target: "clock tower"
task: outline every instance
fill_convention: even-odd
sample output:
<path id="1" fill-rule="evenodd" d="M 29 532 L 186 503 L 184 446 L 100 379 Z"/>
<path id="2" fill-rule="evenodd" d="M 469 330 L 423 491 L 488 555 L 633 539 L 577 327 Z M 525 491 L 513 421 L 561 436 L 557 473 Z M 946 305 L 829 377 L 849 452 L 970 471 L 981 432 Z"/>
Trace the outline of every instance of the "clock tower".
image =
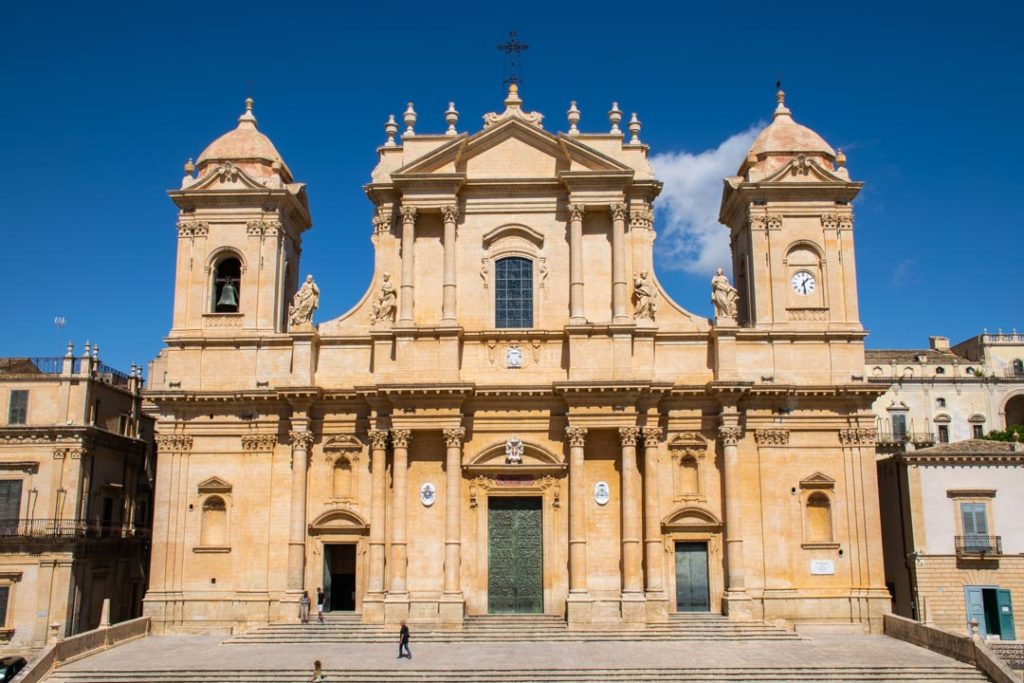
<path id="1" fill-rule="evenodd" d="M 851 202 L 864 184 L 850 180 L 841 149 L 837 154 L 816 132 L 795 122 L 785 103 L 785 94 L 780 88 L 772 123 L 757 136 L 736 176 L 726 179 L 720 217 L 720 221 L 730 228 L 734 281 L 739 294 L 738 318 L 740 326 L 770 330 L 816 330 L 861 331 L 858 309 Z"/>

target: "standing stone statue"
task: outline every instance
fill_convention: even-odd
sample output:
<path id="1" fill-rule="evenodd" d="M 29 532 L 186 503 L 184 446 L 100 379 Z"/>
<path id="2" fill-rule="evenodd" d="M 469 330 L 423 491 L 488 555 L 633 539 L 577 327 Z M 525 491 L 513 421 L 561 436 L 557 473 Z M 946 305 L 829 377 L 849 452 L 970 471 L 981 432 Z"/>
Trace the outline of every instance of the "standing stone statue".
<path id="1" fill-rule="evenodd" d="M 711 300 L 715 307 L 715 312 L 716 318 L 735 318 L 737 314 L 738 291 L 730 284 L 728 278 L 724 274 L 722 268 L 718 268 L 715 275 L 711 281 L 712 291 Z"/>
<path id="2" fill-rule="evenodd" d="M 313 314 L 318 307 L 320 291 L 315 283 L 312 275 L 307 275 L 305 281 L 296 293 L 289 307 L 289 319 L 290 327 L 294 328 L 303 325 L 311 325 Z"/>
<path id="3" fill-rule="evenodd" d="M 649 278 L 649 273 L 645 271 L 634 275 L 634 290 L 633 294 L 634 306 L 634 317 L 637 319 L 649 319 L 654 321 L 657 309 L 657 304 L 655 300 L 657 296 L 657 292 Z"/>
<path id="4" fill-rule="evenodd" d="M 381 321 L 394 321 L 397 310 L 397 293 L 393 284 L 390 280 L 390 274 L 384 272 L 377 299 L 372 305 L 371 324 L 375 324 Z"/>

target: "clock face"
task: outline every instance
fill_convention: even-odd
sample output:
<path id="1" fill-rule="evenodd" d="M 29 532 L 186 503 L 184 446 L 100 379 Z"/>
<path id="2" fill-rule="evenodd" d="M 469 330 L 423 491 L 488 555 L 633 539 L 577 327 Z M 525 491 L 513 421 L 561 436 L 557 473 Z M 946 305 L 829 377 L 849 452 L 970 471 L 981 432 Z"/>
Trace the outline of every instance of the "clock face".
<path id="1" fill-rule="evenodd" d="M 810 273 L 806 271 L 799 271 L 791 277 L 791 286 L 796 293 L 802 295 L 810 295 L 815 291 L 816 283 L 814 276 Z"/>

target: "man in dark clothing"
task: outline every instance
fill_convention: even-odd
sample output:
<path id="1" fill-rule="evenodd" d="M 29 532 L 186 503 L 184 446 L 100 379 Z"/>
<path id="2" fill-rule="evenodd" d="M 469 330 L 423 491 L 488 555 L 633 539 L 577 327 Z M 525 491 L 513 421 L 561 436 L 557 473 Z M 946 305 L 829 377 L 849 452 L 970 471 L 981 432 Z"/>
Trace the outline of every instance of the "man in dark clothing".
<path id="1" fill-rule="evenodd" d="M 403 619 L 401 622 L 400 634 L 399 653 L 398 658 L 407 657 L 410 659 L 412 658 L 411 652 L 409 649 L 409 638 L 410 634 L 409 629 L 405 621 Z"/>

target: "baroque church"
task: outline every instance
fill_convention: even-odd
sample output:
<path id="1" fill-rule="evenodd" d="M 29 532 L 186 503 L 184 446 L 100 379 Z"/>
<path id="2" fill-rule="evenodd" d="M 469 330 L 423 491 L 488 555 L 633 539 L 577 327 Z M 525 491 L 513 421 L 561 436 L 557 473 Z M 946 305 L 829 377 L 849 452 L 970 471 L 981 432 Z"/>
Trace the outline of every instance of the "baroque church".
<path id="1" fill-rule="evenodd" d="M 414 622 L 458 629 L 469 615 L 523 613 L 556 615 L 580 629 L 642 629 L 677 612 L 706 612 L 789 625 L 828 624 L 878 631 L 889 596 L 884 584 L 876 483 L 873 401 L 885 390 L 864 381 L 864 330 L 859 320 L 851 203 L 863 185 L 850 179 L 844 155 L 794 119 L 780 90 L 774 115 L 723 189 L 720 220 L 730 232 L 734 283 L 719 271 L 709 289 L 716 317 L 710 320 L 681 307 L 661 288 L 653 265 L 654 203 L 660 190 L 638 122 L 613 106 L 607 130 L 584 133 L 574 102 L 563 133 L 526 108 L 514 83 L 500 111 L 485 115 L 482 128 L 462 131 L 454 105 L 445 112 L 447 131 L 422 133 L 411 103 L 400 124 L 391 117 L 365 192 L 376 210 L 366 232 L 375 253 L 372 281 L 350 311 L 326 313 L 350 295 L 324 291 L 301 270 L 302 236 L 313 225 L 305 188 L 257 125 L 251 98 L 236 127 L 210 144 L 170 195 L 179 212 L 172 327 L 149 371 L 148 411 L 156 420 L 158 451 L 151 579 L 144 607 L 158 633 L 249 628 L 298 619 L 301 595 L 323 589 L 327 610 L 354 612 L 366 623 Z"/>

